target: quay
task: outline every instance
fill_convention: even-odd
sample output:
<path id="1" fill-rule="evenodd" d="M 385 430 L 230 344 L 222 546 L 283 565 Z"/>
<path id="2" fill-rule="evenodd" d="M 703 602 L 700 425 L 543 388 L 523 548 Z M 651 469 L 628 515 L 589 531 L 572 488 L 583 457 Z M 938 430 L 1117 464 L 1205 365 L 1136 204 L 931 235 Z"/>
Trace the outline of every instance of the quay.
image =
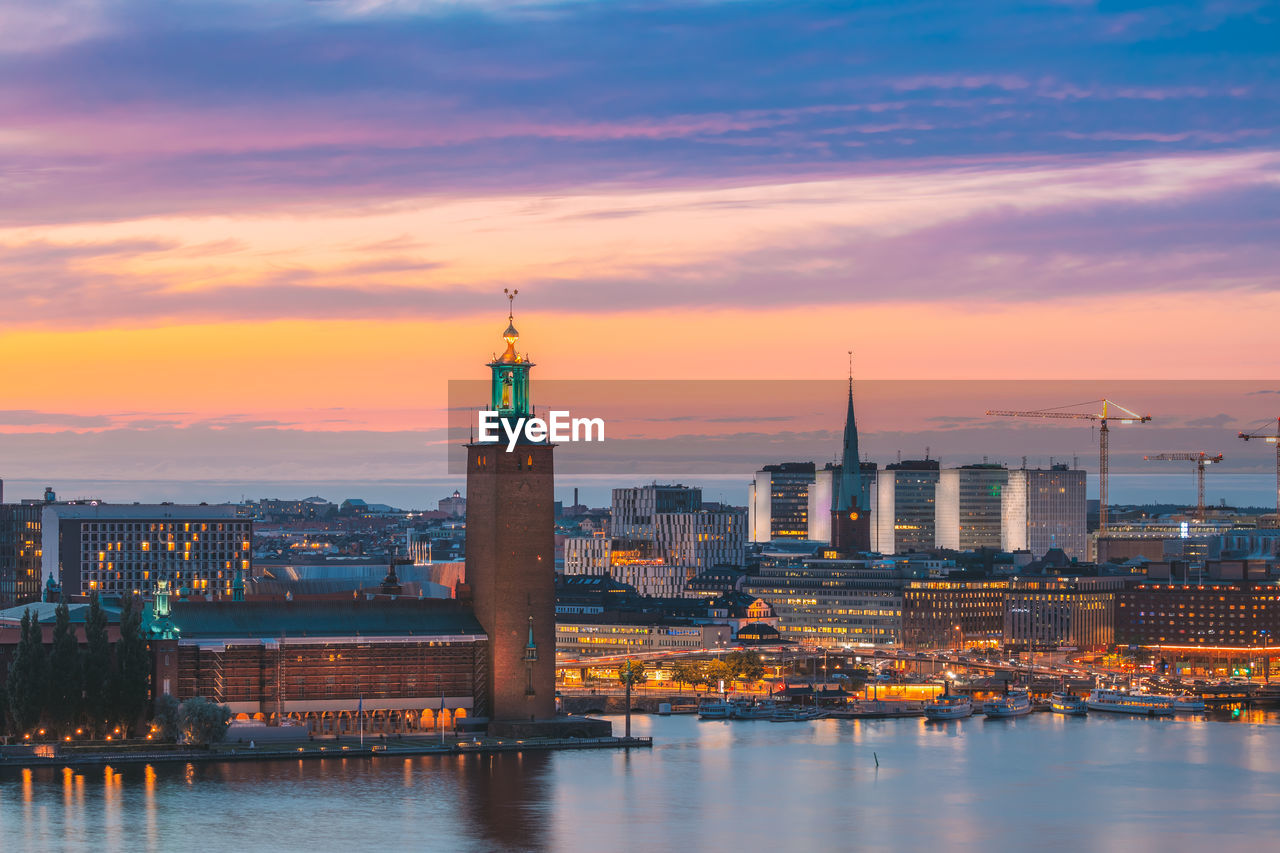
<path id="1" fill-rule="evenodd" d="M 652 737 L 540 738 L 519 739 L 482 737 L 473 739 L 452 740 L 443 744 L 432 738 L 406 738 L 385 742 L 368 738 L 365 745 L 336 741 L 276 742 L 264 747 L 250 747 L 243 743 L 221 744 L 205 749 L 86 751 L 71 749 L 40 751 L 17 754 L 11 749 L 0 749 L 0 770 L 51 766 L 72 768 L 111 765 L 173 763 L 208 763 L 297 759 L 351 758 L 355 757 L 398 758 L 434 755 L 478 755 L 532 751 L 652 748 Z"/>

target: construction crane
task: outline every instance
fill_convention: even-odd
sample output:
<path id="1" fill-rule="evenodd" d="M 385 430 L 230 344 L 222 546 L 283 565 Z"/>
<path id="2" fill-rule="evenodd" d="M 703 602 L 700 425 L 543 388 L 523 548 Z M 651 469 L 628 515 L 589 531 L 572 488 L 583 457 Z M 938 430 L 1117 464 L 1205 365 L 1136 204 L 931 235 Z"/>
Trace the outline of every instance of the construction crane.
<path id="1" fill-rule="evenodd" d="M 1143 457 L 1147 461 L 1190 461 L 1196 463 L 1197 479 L 1197 502 L 1196 519 L 1203 522 L 1205 518 L 1205 470 L 1207 465 L 1222 463 L 1224 455 L 1210 456 L 1202 452 L 1176 452 L 1174 453 L 1164 453 Z"/>
<path id="2" fill-rule="evenodd" d="M 1280 418 L 1276 418 L 1275 431 L 1270 433 L 1257 430 L 1248 433 L 1244 432 L 1238 433 L 1238 437 L 1243 440 L 1259 439 L 1276 445 L 1277 504 L 1277 516 L 1280 516 Z"/>
<path id="3" fill-rule="evenodd" d="M 989 416 L 1088 420 L 1099 424 L 1099 535 L 1105 535 L 1107 529 L 1108 509 L 1109 453 L 1109 420 L 1124 424 L 1145 423 L 1151 421 L 1151 417 L 1134 412 L 1106 398 L 1088 402 L 1053 408 L 1030 411 L 990 410 L 985 413 Z M 1063 410 L 1101 403 L 1101 412 L 1069 412 Z"/>

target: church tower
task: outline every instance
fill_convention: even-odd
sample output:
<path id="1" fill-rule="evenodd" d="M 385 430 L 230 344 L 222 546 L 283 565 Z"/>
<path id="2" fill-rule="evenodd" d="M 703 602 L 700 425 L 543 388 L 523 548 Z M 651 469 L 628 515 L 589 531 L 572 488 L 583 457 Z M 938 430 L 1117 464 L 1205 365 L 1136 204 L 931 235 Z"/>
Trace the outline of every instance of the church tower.
<path id="1" fill-rule="evenodd" d="M 871 547 L 870 528 L 870 510 L 867 491 L 864 486 L 861 468 L 853 395 L 852 352 L 850 352 L 847 413 L 844 429 L 840 478 L 832 505 L 831 544 L 833 549 L 843 555 L 869 551 Z"/>
<path id="2" fill-rule="evenodd" d="M 489 639 L 488 695 L 491 724 L 555 719 L 555 630 L 553 444 L 523 439 L 509 453 L 504 432 L 502 441 L 468 444 L 466 523 L 466 579 L 472 594 L 475 613 Z M 491 371 L 490 410 L 512 425 L 532 415 L 529 388 L 530 358 L 515 349 L 519 336 L 509 310 L 509 324 L 502 336 L 507 348 L 487 365 Z"/>

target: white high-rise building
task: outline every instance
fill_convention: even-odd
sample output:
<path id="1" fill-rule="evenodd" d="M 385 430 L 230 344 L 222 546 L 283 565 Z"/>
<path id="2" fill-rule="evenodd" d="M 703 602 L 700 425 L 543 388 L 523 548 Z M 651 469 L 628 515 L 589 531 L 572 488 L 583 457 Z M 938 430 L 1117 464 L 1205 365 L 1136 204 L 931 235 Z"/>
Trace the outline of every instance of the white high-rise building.
<path id="1" fill-rule="evenodd" d="M 935 503 L 935 540 L 937 547 L 966 551 L 988 548 L 999 549 L 1002 545 L 1002 517 L 1003 493 L 1008 481 L 1009 470 L 1000 465 L 984 463 L 940 470 Z"/>
<path id="2" fill-rule="evenodd" d="M 939 473 L 939 463 L 935 460 L 915 460 L 892 463 L 879 472 L 875 532 L 872 543 L 878 552 L 887 555 L 926 550 L 935 547 L 935 504 Z"/>
<path id="3" fill-rule="evenodd" d="M 1002 547 L 1008 551 L 1029 550 L 1036 559 L 1055 547 L 1061 549 L 1068 558 L 1087 560 L 1086 493 L 1086 471 L 1055 464 L 1049 469 L 1015 469 L 1010 471 L 1002 508 Z"/>
<path id="4" fill-rule="evenodd" d="M 804 540 L 812 538 L 809 528 L 809 491 L 815 480 L 815 465 L 811 462 L 793 462 L 768 465 L 757 472 L 749 485 L 749 541 L 762 543 L 778 539 Z"/>

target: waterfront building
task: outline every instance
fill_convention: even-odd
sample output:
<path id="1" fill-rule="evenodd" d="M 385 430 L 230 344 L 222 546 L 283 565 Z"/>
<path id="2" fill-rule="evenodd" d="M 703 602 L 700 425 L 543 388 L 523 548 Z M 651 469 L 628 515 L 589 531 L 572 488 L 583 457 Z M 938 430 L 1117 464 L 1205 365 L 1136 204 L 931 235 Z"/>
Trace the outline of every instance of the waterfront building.
<path id="1" fill-rule="evenodd" d="M 808 513 L 808 492 L 816 477 L 814 462 L 788 462 L 768 465 L 757 471 L 749 486 L 748 523 L 750 541 L 760 543 L 781 539 L 803 540 L 810 538 Z"/>
<path id="2" fill-rule="evenodd" d="M 763 600 L 773 608 L 779 619 L 778 630 L 785 641 L 831 647 L 895 647 L 901 644 L 903 592 L 908 582 L 922 575 L 922 570 L 905 563 L 871 559 L 811 558 L 762 564 L 759 575 L 748 579 L 744 586 L 744 593 Z"/>
<path id="3" fill-rule="evenodd" d="M 946 579 L 909 582 L 903 592 L 902 647 L 909 650 L 937 648 L 992 648 L 998 646 L 1003 635 L 1004 619 L 1004 598 L 1008 582 L 1000 580 L 951 581 Z"/>
<path id="4" fill-rule="evenodd" d="M 1084 560 L 1088 558 L 1086 516 L 1086 471 L 1058 464 L 1048 469 L 1010 469 L 1002 507 L 1003 549 L 1009 551 L 1029 550 L 1037 559 L 1055 547 L 1060 549 L 1071 559 Z"/>
<path id="5" fill-rule="evenodd" d="M 1165 648 L 1176 651 L 1200 650 L 1247 652 L 1280 644 L 1280 585 L 1265 580 L 1265 566 L 1247 561 L 1222 561 L 1195 568 L 1182 564 L 1152 564 L 1148 581 L 1136 583 L 1117 593 L 1115 639 L 1118 644 Z"/>
<path id="6" fill-rule="evenodd" d="M 556 625 L 556 649 L 558 654 L 575 657 L 638 654 L 660 652 L 688 652 L 706 650 L 722 650 L 730 646 L 733 640 L 733 629 L 727 624 L 695 624 L 682 620 L 673 620 L 656 617 L 635 616 L 625 620 L 596 621 L 588 618 L 562 619 Z"/>
<path id="7" fill-rule="evenodd" d="M 935 460 L 921 460 L 909 460 L 891 463 L 879 472 L 877 494 L 877 526 L 876 549 L 879 553 L 890 555 L 935 548 L 936 491 L 939 479 L 939 463 Z"/>
<path id="8" fill-rule="evenodd" d="M 228 706 L 238 718 L 301 725 L 314 734 L 354 733 L 363 710 L 367 732 L 408 732 L 453 724 L 466 717 L 485 718 L 490 711 L 488 685 L 488 638 L 470 608 L 456 601 L 411 598 L 331 601 L 169 601 L 166 589 L 160 588 L 146 614 L 154 662 L 153 690 L 156 696 L 167 693 L 180 700 L 199 695 Z"/>
<path id="9" fill-rule="evenodd" d="M 253 520 L 238 515 L 235 505 L 111 504 L 94 501 L 68 504 L 50 502 L 41 507 L 42 570 L 47 576 L 56 573 L 61 587 L 67 596 L 89 595 L 94 592 L 110 594 L 145 594 L 161 579 L 187 594 L 229 599 L 236 574 L 252 574 Z"/>
<path id="10" fill-rule="evenodd" d="M 936 547 L 962 551 L 970 551 L 985 548 L 999 550 L 1002 546 L 1002 509 L 1009 472 L 1004 466 L 984 463 L 940 470 L 936 494 L 935 539 Z"/>
<path id="11" fill-rule="evenodd" d="M 1118 577 L 1064 577 L 1044 578 L 1020 577 L 1012 580 L 1005 593 L 1003 638 L 1006 647 L 1025 648 L 1069 647 L 1083 649 L 1100 649 L 1110 647 L 1115 641 L 1115 612 L 1116 596 L 1127 584 L 1126 579 Z"/>

